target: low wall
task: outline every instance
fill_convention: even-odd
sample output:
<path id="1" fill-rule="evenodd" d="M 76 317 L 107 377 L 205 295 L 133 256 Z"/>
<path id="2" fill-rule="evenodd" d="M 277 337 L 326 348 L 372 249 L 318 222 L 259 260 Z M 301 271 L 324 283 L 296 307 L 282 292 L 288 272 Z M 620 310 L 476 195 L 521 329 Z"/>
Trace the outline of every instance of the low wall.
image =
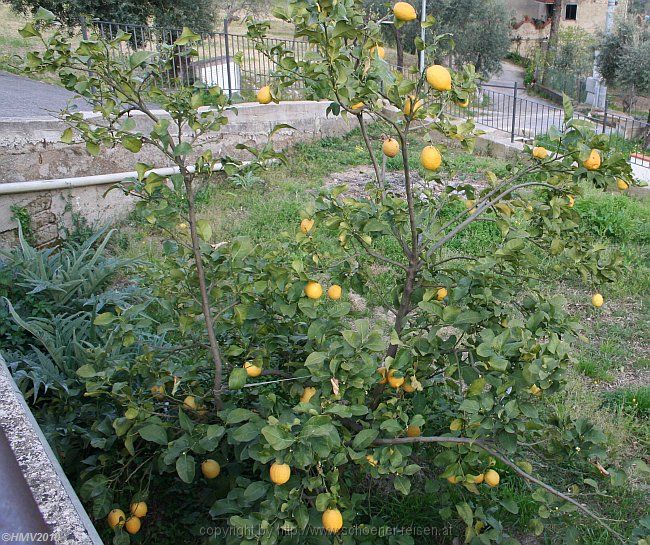
<path id="1" fill-rule="evenodd" d="M 81 141 L 64 145 L 59 139 L 66 125 L 55 119 L 24 119 L 0 118 L 0 184 L 36 180 L 56 179 L 131 171 L 138 160 L 160 167 L 171 166 L 158 151 L 146 146 L 136 155 L 121 148 L 103 149 L 98 157 L 90 157 Z M 249 159 L 250 155 L 235 148 L 241 143 L 253 146 L 265 143 L 271 130 L 279 123 L 290 124 L 295 129 L 283 129 L 274 135 L 275 149 L 282 149 L 297 143 L 344 134 L 352 128 L 351 123 L 343 118 L 325 115 L 329 102 L 294 101 L 268 105 L 248 104 L 237 105 L 237 113 L 228 112 L 229 124 L 202 144 L 217 156 L 229 155 Z M 113 184 L 106 184 L 80 188 L 0 195 L 0 247 L 15 244 L 17 232 L 13 209 L 24 211 L 29 215 L 38 244 L 47 244 L 57 239 L 61 225 L 69 225 L 73 214 L 77 213 L 91 223 L 102 223 L 122 217 L 131 209 L 133 202 L 117 191 L 103 195 Z M 143 115 L 135 115 L 136 123 L 144 129 L 151 124 Z"/>
<path id="2" fill-rule="evenodd" d="M 102 541 L 75 493 L 11 376 L 0 354 L 0 473 L 3 491 L 0 495 L 0 531 L 2 541 L 20 543 L 39 543 L 55 545 L 102 545 Z"/>

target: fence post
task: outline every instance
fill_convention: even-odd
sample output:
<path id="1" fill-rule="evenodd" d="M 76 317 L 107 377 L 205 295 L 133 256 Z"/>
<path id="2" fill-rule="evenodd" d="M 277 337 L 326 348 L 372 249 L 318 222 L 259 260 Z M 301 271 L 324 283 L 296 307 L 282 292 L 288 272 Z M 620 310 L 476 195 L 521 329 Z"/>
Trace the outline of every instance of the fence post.
<path id="1" fill-rule="evenodd" d="M 608 110 L 607 96 L 605 99 L 604 113 L 603 117 L 603 121 L 602 125 L 603 133 L 604 135 L 606 132 L 606 126 Z"/>
<path id="2" fill-rule="evenodd" d="M 517 106 L 518 84 L 515 80 L 513 91 L 514 91 L 513 108 L 512 114 L 511 135 L 511 142 L 514 142 L 515 136 L 515 128 L 516 120 Z"/>
<path id="3" fill-rule="evenodd" d="M 79 19 L 80 19 L 80 26 L 83 40 L 88 40 L 88 30 L 86 21 L 85 16 L 81 15 Z"/>
<path id="4" fill-rule="evenodd" d="M 231 72 L 231 68 L 230 64 L 231 62 L 229 42 L 228 27 L 228 16 L 226 16 L 224 20 L 224 33 L 225 45 L 226 65 L 227 75 L 228 91 L 228 95 L 231 100 L 232 97 L 232 89 Z"/>

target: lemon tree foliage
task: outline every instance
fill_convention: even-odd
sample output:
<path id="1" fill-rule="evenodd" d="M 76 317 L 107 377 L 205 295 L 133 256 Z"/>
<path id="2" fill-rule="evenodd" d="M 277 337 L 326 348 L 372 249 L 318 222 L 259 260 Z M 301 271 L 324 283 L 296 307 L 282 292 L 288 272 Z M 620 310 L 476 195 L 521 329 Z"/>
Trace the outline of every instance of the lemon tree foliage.
<path id="1" fill-rule="evenodd" d="M 475 127 L 472 121 L 448 118 L 445 105 L 472 101 L 477 87 L 472 66 L 453 73 L 441 66 L 404 78 L 381 59 L 379 21 L 366 21 L 356 1 L 292 0 L 275 14 L 295 26 L 295 35 L 310 43 L 306 57 L 300 60 L 281 45 L 265 50 L 266 23 L 250 23 L 248 33 L 258 49 L 277 64 L 259 102 L 279 101 L 290 85 L 303 81 L 311 98 L 330 100 L 329 111 L 358 122 L 377 176 L 364 197 L 350 198 L 342 186 L 324 194 L 297 219 L 295 233 L 263 248 L 248 238 L 215 241 L 209 222 L 197 218 L 194 199 L 199 185 L 214 182 L 213 170 L 219 162 L 230 174 L 241 166 L 234 158 L 215 158 L 205 142 L 227 123 L 228 102 L 220 90 L 199 84 L 170 91 L 162 85 L 174 55 L 194 55 L 197 36 L 187 28 L 175 44 L 121 59 L 113 53 L 129 34 L 72 43 L 63 33 L 40 34 L 52 17 L 44 11 L 21 32 L 44 41 L 44 49 L 28 54 L 25 70 L 58 72 L 64 85 L 92 103 L 102 120 L 99 124 L 70 109 L 62 114 L 71 127 L 62 140 L 82 139 L 91 154 L 118 144 L 135 153 L 147 145 L 178 167 L 178 174 L 163 177 L 141 162 L 136 164 L 137 177 L 119 186 L 137 200 L 137 214 L 163 238 L 162 254 L 149 284 L 158 306 L 144 325 L 142 313 L 113 305 L 96 317 L 95 356 L 78 369 L 80 416 L 93 422 L 84 432 L 84 464 L 76 469 L 81 495 L 96 519 L 107 517 L 115 543 L 126 543 L 141 528 L 138 516 L 127 528 L 123 510 L 137 493 L 156 509 L 156 479 L 196 493 L 201 509 L 194 528 L 215 525 L 235 529 L 218 543 L 415 543 L 409 534 L 381 538 L 366 530 L 385 523 L 358 515 L 366 497 L 357 490 L 363 479 L 381 480 L 405 496 L 422 483 L 422 472 L 436 477 L 426 485 L 439 499 L 440 516 L 464 522 L 466 543 L 517 543 L 497 517 L 496 505 L 516 514 L 518 505 L 499 492 L 502 481 L 523 478 L 535 483 L 540 516 L 532 529 L 539 534 L 551 513 L 591 512 L 577 501 L 534 478 L 532 464 L 520 459 L 521 444 L 555 436 L 557 448 L 569 441 L 573 455 L 606 463 L 602 434 L 587 422 L 577 422 L 565 436 L 545 417 L 543 399 L 561 389 L 578 328 L 561 295 L 547 296 L 536 265 L 552 256 L 559 272 L 579 276 L 594 289 L 614 279 L 621 261 L 616 252 L 589 240 L 573 207 L 586 181 L 600 187 L 634 183 L 626 160 L 584 122 L 574 120 L 568 103 L 564 132 L 552 130 L 523 166 L 512 166 L 504 179 L 488 172 L 489 186 L 481 189 L 445 181 L 445 137 L 472 149 Z M 388 331 L 355 312 L 347 296 L 351 290 L 363 295 L 373 290 L 375 271 L 370 265 L 385 267 L 396 280 L 385 302 L 392 324 Z M 388 187 L 365 125 L 369 120 L 384 124 L 389 138 L 383 148 L 388 157 L 401 157 L 403 187 Z M 449 248 L 478 222 L 490 222 L 499 231 L 498 241 L 470 256 Z M 132 359 L 111 359 L 111 349 L 119 345 L 139 347 Z M 280 156 L 269 146 L 253 151 L 256 165 Z M 408 24 L 411 11 L 401 5 L 395 24 Z M 412 171 L 419 155 L 425 181 L 416 183 Z M 420 151 L 409 137 L 420 134 L 428 146 Z M 426 56 L 435 58 L 439 37 L 426 47 Z"/>

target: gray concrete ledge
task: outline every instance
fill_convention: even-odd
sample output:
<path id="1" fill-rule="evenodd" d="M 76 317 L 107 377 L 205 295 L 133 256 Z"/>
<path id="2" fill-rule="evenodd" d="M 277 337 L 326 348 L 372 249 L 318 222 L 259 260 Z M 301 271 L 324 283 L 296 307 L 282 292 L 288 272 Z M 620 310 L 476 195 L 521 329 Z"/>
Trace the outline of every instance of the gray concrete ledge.
<path id="1" fill-rule="evenodd" d="M 4 359 L 0 355 L 0 428 L 6 436 L 19 467 L 22 472 L 45 522 L 49 527 L 51 542 L 57 545 L 102 545 L 103 543 L 57 460 L 54 454 L 10 374 Z"/>

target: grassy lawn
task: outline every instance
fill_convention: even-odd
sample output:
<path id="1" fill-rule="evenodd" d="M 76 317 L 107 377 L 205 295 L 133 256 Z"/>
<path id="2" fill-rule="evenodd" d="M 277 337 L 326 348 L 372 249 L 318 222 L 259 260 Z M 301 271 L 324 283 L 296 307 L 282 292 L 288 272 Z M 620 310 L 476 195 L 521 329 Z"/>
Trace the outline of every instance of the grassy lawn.
<path id="1" fill-rule="evenodd" d="M 631 485 L 611 486 L 598 477 L 596 469 L 576 460 L 540 453 L 533 446 L 521 456 L 532 462 L 536 472 L 559 489 L 580 492 L 581 501 L 587 502 L 606 517 L 611 525 L 624 533 L 629 533 L 643 515 L 648 496 L 648 470 L 643 461 L 650 439 L 648 420 L 650 403 L 648 344 L 650 289 L 649 247 L 650 201 L 588 189 L 575 205 L 588 229 L 621 251 L 625 258 L 625 271 L 619 282 L 604 288 L 605 306 L 597 312 L 588 304 L 592 290 L 577 279 L 562 277 L 549 260 L 539 274 L 548 279 L 548 294 L 563 294 L 571 311 L 581 318 L 584 329 L 574 348 L 574 365 L 569 374 L 567 390 L 547 400 L 545 409 L 551 419 L 587 418 L 602 428 L 607 437 L 611 468 L 627 472 Z M 320 190 L 345 173 L 349 179 L 368 175 L 368 162 L 357 130 L 341 138 L 328 138 L 315 143 L 299 145 L 289 151 L 289 165 L 272 168 L 245 187 L 223 181 L 203 190 L 201 197 L 201 215 L 210 221 L 217 238 L 222 241 L 238 235 L 248 235 L 261 242 L 273 240 L 279 232 L 295 232 L 301 209 L 311 202 Z M 518 507 L 516 514 L 496 503 L 497 516 L 508 525 L 517 529 L 523 543 L 557 544 L 566 540 L 586 545 L 608 545 L 617 542 L 592 522 L 573 513 L 541 514 L 533 500 L 533 489 L 515 475 L 506 475 L 501 489 Z M 369 517 L 380 516 L 398 526 L 446 527 L 446 506 L 440 505 L 436 475 L 424 475 L 409 497 L 395 496 L 392 489 L 384 491 L 368 488 L 365 514 Z M 481 184 L 488 170 L 503 175 L 506 165 L 504 161 L 451 149 L 445 155 L 447 175 Z M 158 254 L 158 242 L 140 228 L 124 226 L 122 241 L 125 253 L 155 258 Z M 491 224 L 480 224 L 457 239 L 455 248 L 466 253 L 482 247 L 496 237 Z M 376 279 L 377 296 L 367 299 L 366 313 L 378 321 L 385 315 L 380 291 L 389 290 L 394 281 L 393 270 L 379 270 Z M 548 531 L 540 538 L 531 537 L 531 520 L 541 516 Z M 445 543 L 444 537 L 437 536 L 433 541 L 422 540 L 417 543 Z M 399 167 L 396 159 L 388 162 L 388 170 Z M 593 488 L 583 484 L 585 478 L 595 479 Z M 391 249 L 388 243 L 381 249 L 390 255 Z M 378 141 L 379 130 L 372 127 L 371 131 Z M 416 147 L 423 144 L 415 139 L 410 143 Z"/>

